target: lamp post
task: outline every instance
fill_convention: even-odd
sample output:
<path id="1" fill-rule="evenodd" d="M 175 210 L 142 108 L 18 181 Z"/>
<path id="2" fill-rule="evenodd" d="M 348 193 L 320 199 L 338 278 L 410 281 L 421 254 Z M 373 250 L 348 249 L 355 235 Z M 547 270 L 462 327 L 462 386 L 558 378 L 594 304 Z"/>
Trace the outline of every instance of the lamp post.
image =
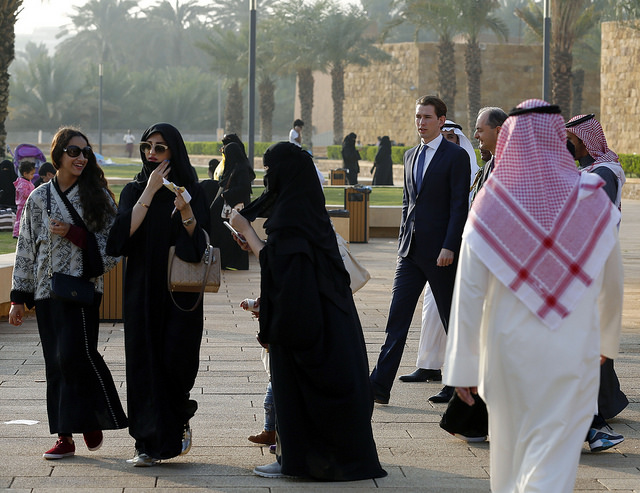
<path id="1" fill-rule="evenodd" d="M 99 149 L 99 153 L 102 154 L 102 115 L 103 93 L 103 65 L 101 62 L 98 66 L 99 72 L 99 97 L 98 120 L 98 131 Z"/>
<path id="2" fill-rule="evenodd" d="M 256 20 L 257 0 L 250 0 L 250 26 L 249 69 L 249 113 L 248 146 L 248 156 L 251 167 L 254 168 L 254 159 L 255 107 L 255 93 L 256 37 Z"/>
<path id="3" fill-rule="evenodd" d="M 544 7 L 543 14 L 544 18 L 543 25 L 543 76 L 542 99 L 545 101 L 550 102 L 550 55 L 551 29 L 550 6 L 550 0 L 544 0 Z"/>

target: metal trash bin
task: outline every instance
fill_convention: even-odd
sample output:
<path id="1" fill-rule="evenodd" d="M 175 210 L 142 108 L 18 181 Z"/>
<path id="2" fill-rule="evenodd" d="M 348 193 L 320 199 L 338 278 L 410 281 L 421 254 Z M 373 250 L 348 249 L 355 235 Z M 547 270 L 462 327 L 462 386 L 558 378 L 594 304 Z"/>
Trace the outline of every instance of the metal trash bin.
<path id="1" fill-rule="evenodd" d="M 99 318 L 100 322 L 109 322 L 118 323 L 124 321 L 123 307 L 124 301 L 124 295 L 123 291 L 124 281 L 125 259 L 123 258 L 115 267 L 104 275 L 104 291 L 99 312 Z"/>
<path id="2" fill-rule="evenodd" d="M 349 236 L 348 241 L 355 243 L 367 243 L 369 239 L 369 195 L 372 189 L 368 186 L 357 186 L 345 188 L 344 203 L 346 208 L 350 213 Z"/>
<path id="3" fill-rule="evenodd" d="M 347 241 L 349 237 L 350 233 L 349 227 L 350 221 L 350 214 L 348 210 L 344 209 L 331 209 L 327 211 L 330 217 L 334 227 L 335 231 Z"/>
<path id="4" fill-rule="evenodd" d="M 336 169 L 334 170 L 330 170 L 330 185 L 345 185 L 346 183 L 346 170 L 344 169 Z"/>

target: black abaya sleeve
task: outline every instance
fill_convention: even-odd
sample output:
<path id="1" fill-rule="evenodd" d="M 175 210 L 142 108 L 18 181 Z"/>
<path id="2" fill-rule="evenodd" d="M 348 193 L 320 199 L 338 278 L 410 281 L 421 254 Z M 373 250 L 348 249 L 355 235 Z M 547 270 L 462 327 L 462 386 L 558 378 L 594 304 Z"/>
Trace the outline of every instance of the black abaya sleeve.
<path id="1" fill-rule="evenodd" d="M 136 189 L 133 183 L 128 183 L 123 189 L 120 196 L 116 218 L 108 237 L 106 251 L 108 255 L 115 256 L 128 256 L 131 247 L 130 234 L 132 210 L 138 199 L 142 193 L 142 190 Z"/>

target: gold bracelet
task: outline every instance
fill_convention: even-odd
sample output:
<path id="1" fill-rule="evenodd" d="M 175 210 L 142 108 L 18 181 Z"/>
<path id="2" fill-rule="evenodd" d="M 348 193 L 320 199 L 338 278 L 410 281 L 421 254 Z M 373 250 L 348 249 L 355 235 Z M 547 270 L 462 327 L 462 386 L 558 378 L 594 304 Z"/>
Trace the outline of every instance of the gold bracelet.
<path id="1" fill-rule="evenodd" d="M 148 209 L 149 207 L 150 206 L 140 201 L 139 201 L 136 203 Z"/>

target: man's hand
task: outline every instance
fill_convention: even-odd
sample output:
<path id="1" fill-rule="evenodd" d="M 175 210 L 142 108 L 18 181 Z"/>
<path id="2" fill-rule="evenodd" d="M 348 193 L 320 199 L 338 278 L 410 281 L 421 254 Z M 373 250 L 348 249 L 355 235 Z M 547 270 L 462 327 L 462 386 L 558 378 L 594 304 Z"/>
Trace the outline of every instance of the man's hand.
<path id="1" fill-rule="evenodd" d="M 437 266 L 448 266 L 452 264 L 454 260 L 454 252 L 450 250 L 443 248 L 442 248 L 440 253 L 437 259 Z"/>

